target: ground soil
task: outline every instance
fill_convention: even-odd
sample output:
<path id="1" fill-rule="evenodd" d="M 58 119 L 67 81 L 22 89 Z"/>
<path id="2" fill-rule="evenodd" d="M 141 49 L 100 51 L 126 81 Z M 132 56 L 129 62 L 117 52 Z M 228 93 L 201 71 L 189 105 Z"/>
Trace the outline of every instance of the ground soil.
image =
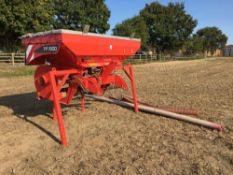
<path id="1" fill-rule="evenodd" d="M 224 130 L 219 132 L 163 117 L 140 112 L 136 114 L 131 110 L 110 104 L 86 99 L 86 111 L 81 114 L 79 101 L 75 100 L 72 105 L 62 108 L 69 145 L 67 149 L 59 144 L 59 135 L 57 123 L 51 119 L 51 105 L 49 101 L 36 101 L 32 76 L 0 78 L 0 174 L 17 174 L 21 175 L 34 174 L 125 174 L 131 175 L 136 174 L 160 174 L 209 174 L 213 175 L 218 174 L 229 175 L 233 173 L 233 59 L 214 59 L 176 62 L 154 63 L 134 66 L 138 97 L 142 100 L 156 104 L 200 109 L 199 118 L 224 124 Z"/>

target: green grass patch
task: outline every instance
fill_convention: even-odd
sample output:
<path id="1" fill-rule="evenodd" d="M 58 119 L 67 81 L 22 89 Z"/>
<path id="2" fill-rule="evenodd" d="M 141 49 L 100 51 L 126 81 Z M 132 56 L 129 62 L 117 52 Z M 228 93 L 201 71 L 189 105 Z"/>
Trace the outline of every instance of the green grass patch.
<path id="1" fill-rule="evenodd" d="M 129 60 L 125 59 L 127 60 L 124 60 L 124 64 L 126 65 L 126 64 L 130 63 L 134 65 L 135 64 L 142 64 L 154 62 L 159 62 L 156 60 L 150 60 L 144 59 L 138 60 L 140 59 L 131 60 L 133 59 Z"/>
<path id="2" fill-rule="evenodd" d="M 134 59 L 128 59 L 124 60 L 124 64 L 129 64 L 127 63 L 136 64 L 142 64 L 156 62 L 162 62 L 177 61 L 188 61 L 193 60 L 204 59 L 204 57 L 182 57 L 170 58 L 166 58 L 162 57 L 159 59 L 138 59 L 132 58 Z"/>
<path id="3" fill-rule="evenodd" d="M 0 77 L 9 77 L 24 76 L 33 75 L 35 71 L 36 66 L 35 68 L 35 66 L 21 66 L 19 67 L 14 67 L 0 68 Z"/>

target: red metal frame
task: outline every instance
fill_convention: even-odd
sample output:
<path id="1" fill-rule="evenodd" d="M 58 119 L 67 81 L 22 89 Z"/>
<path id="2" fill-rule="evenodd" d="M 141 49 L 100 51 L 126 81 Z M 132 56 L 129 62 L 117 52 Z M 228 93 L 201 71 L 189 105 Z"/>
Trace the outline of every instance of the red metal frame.
<path id="1" fill-rule="evenodd" d="M 137 114 L 138 110 L 138 102 L 136 93 L 136 89 L 134 77 L 133 69 L 131 65 L 132 64 L 128 64 L 130 65 L 124 66 L 124 70 L 127 75 L 131 81 L 131 86 L 134 102 L 135 111 Z"/>
<path id="2" fill-rule="evenodd" d="M 62 113 L 61 107 L 61 103 L 64 104 L 69 104 L 76 93 L 80 82 L 75 80 L 72 81 L 74 82 L 69 82 L 69 84 L 68 88 L 66 92 L 66 96 L 63 96 L 61 91 L 65 84 L 67 84 L 68 77 L 71 75 L 80 75 L 80 72 L 76 70 L 63 70 L 61 71 L 54 68 L 50 68 L 52 69 L 47 73 L 45 73 L 43 77 L 47 77 L 44 79 L 48 79 L 47 76 L 49 76 L 49 79 L 47 83 L 51 86 L 50 92 L 51 94 L 50 98 L 53 102 L 53 120 L 58 121 L 58 124 L 60 133 L 61 143 L 65 146 L 67 146 L 67 141 Z M 114 67 L 116 69 L 111 71 L 113 71 L 121 69 L 123 69 L 126 74 L 130 80 L 131 82 L 131 86 L 134 102 L 135 108 L 135 112 L 138 112 L 138 102 L 137 98 L 136 91 L 134 76 L 132 65 L 128 64 L 130 65 Z M 85 108 L 85 94 L 81 94 L 81 111 L 84 112 Z M 40 95 L 39 98 L 44 98 L 42 97 L 48 96 L 46 91 L 39 91 L 38 94 Z M 111 76 L 109 81 L 114 84 L 114 81 Z M 47 69 L 47 67 L 42 66 L 43 69 Z M 103 76 L 106 77 L 105 73 Z"/>
<path id="3" fill-rule="evenodd" d="M 66 33 L 56 33 L 52 32 L 51 34 L 28 36 L 22 38 L 22 41 L 26 49 L 26 64 L 32 65 L 35 64 L 39 64 L 34 76 L 38 99 L 47 99 L 53 102 L 53 120 L 58 122 L 60 134 L 61 142 L 64 146 L 68 146 L 67 141 L 62 113 L 61 104 L 69 104 L 77 92 L 81 94 L 81 111 L 84 112 L 85 108 L 85 93 L 87 92 L 99 95 L 103 95 L 108 86 L 114 84 L 117 88 L 128 89 L 128 86 L 121 76 L 115 74 L 114 72 L 118 70 L 123 70 L 130 80 L 134 103 L 134 107 L 135 112 L 138 112 L 138 104 L 133 69 L 131 64 L 123 66 L 122 61 L 136 52 L 140 46 L 140 41 L 138 40 L 126 39 L 110 37 L 105 37 L 93 35 L 92 36 Z M 44 64 L 49 61 L 48 65 Z"/>
<path id="4" fill-rule="evenodd" d="M 65 146 L 67 146 L 67 141 L 66 137 L 64 124 L 62 116 L 62 112 L 59 100 L 59 93 L 58 88 L 56 83 L 54 71 L 51 71 L 50 74 L 50 79 L 52 86 L 52 92 L 53 96 L 54 106 L 55 115 L 58 120 L 59 129 L 60 133 L 61 143 Z"/>

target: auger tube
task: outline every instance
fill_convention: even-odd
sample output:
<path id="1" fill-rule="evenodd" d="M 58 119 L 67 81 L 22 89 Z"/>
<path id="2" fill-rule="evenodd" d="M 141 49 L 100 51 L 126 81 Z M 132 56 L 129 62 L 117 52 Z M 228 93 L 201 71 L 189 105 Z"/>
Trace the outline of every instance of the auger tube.
<path id="1" fill-rule="evenodd" d="M 138 104 L 138 108 L 140 112 L 141 111 L 159 115 L 174 119 L 180 120 L 186 122 L 202 126 L 208 128 L 215 129 L 221 131 L 223 128 L 223 126 L 219 124 L 203 120 L 195 118 L 185 115 L 175 113 L 156 108 Z M 134 108 L 134 104 L 127 102 L 122 101 L 108 98 L 103 96 L 99 96 L 87 94 L 85 96 L 101 101 L 112 103 L 121 106 L 128 108 Z"/>

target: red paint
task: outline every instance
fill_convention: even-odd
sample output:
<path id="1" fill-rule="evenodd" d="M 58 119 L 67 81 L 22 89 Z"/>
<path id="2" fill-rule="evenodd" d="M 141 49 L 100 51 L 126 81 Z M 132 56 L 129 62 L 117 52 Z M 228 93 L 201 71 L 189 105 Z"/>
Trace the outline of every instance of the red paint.
<path id="1" fill-rule="evenodd" d="M 220 131 L 224 130 L 223 129 L 223 126 L 219 124 L 215 124 L 211 127 Z"/>
<path id="2" fill-rule="evenodd" d="M 138 102 L 136 92 L 136 88 L 134 78 L 133 68 L 132 67 L 130 63 L 129 65 L 125 66 L 124 65 L 124 70 L 127 75 L 131 81 L 131 87 L 133 96 L 134 104 L 135 112 L 138 113 Z"/>
<path id="3" fill-rule="evenodd" d="M 50 80 L 52 85 L 52 89 L 51 91 L 53 95 L 54 106 L 57 119 L 58 119 L 59 131 L 60 131 L 61 143 L 65 146 L 67 146 L 67 141 L 65 131 L 64 123 L 63 121 L 61 108 L 59 100 L 59 92 L 57 86 L 57 84 L 55 78 L 55 71 L 52 70 L 50 73 Z"/>

